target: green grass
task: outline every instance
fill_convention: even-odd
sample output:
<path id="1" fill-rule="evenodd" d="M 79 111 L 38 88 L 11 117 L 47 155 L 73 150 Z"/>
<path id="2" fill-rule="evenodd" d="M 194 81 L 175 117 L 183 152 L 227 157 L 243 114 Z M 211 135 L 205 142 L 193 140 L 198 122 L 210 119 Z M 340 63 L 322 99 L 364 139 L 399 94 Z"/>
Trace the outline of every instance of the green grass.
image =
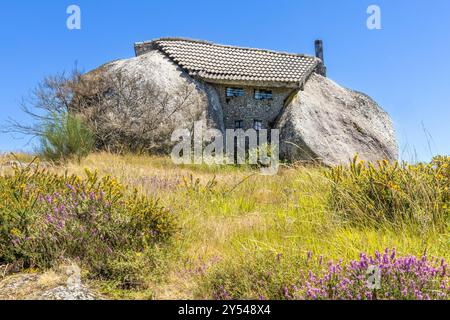
<path id="1" fill-rule="evenodd" d="M 103 153 L 91 155 L 79 164 L 74 162 L 51 170 L 81 174 L 84 167 L 97 170 L 102 175 L 113 175 L 123 183 L 135 187 L 146 194 L 160 198 L 160 203 L 174 213 L 179 221 L 180 231 L 175 237 L 173 248 L 161 256 L 160 264 L 154 267 L 154 275 L 148 275 L 149 287 L 141 291 L 122 291 L 104 282 L 95 282 L 105 292 L 115 298 L 188 299 L 213 299 L 221 284 L 226 283 L 235 290 L 234 294 L 241 298 L 257 298 L 261 289 L 256 285 L 266 273 L 271 273 L 270 279 L 262 290 L 266 297 L 280 298 L 280 285 L 298 277 L 308 251 L 312 251 L 315 256 L 323 256 L 325 261 L 342 259 L 346 261 L 357 258 L 360 252 L 373 253 L 377 250 L 381 251 L 388 247 L 396 247 L 399 254 L 420 256 L 427 249 L 428 255 L 450 259 L 449 242 L 449 229 L 420 228 L 415 224 L 407 224 L 400 226 L 390 224 L 368 225 L 357 225 L 349 223 L 330 204 L 333 182 L 324 175 L 329 169 L 318 167 L 291 166 L 282 168 L 278 175 L 267 177 L 258 175 L 259 171 L 246 166 L 238 167 L 174 166 L 168 158 L 126 155 L 117 156 Z"/>

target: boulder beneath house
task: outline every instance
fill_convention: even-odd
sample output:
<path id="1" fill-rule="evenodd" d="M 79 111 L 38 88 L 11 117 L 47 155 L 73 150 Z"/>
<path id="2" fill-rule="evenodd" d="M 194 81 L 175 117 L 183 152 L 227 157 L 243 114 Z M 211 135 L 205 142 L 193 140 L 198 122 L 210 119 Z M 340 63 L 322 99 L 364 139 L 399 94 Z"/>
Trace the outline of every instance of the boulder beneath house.
<path id="1" fill-rule="evenodd" d="M 84 111 L 86 118 L 96 126 L 96 136 L 103 139 L 98 147 L 114 151 L 125 145 L 128 149 L 153 153 L 169 153 L 174 143 L 170 141 L 172 132 L 176 129 L 192 128 L 193 122 L 200 120 L 207 120 L 207 127 L 216 128 L 224 132 L 224 112 L 216 87 L 191 76 L 183 69 L 158 50 L 153 50 L 130 59 L 114 61 L 86 74 L 84 78 L 96 81 L 96 79 L 112 83 L 113 91 L 106 90 L 106 98 L 101 103 L 101 108 L 93 113 L 88 110 Z M 342 87 L 325 77 L 312 72 L 303 90 L 298 92 L 292 99 L 288 100 L 277 119 L 274 128 L 280 129 L 280 156 L 283 161 L 316 161 L 328 165 L 346 163 L 357 154 L 360 158 L 371 162 L 383 159 L 398 160 L 398 149 L 391 119 L 372 99 L 365 95 Z M 125 87 L 125 102 L 116 103 L 114 92 L 119 87 Z M 123 85 L 121 75 L 138 80 L 131 86 Z M 119 146 L 114 148 L 115 142 Z"/>
<path id="2" fill-rule="evenodd" d="M 104 65 L 82 76 L 86 82 L 84 87 L 96 87 L 97 82 L 102 93 L 89 89 L 87 94 L 82 93 L 89 99 L 79 99 L 83 105 L 81 109 L 87 121 L 95 126 L 96 135 L 100 141 L 99 148 L 104 148 L 110 150 L 119 150 L 124 146 L 133 151 L 145 151 L 153 153 L 167 153 L 175 143 L 170 141 L 172 132 L 177 129 L 190 129 L 195 121 L 206 120 L 209 128 L 224 130 L 223 113 L 216 90 L 211 86 L 194 79 L 165 56 L 158 51 L 153 51 L 134 58 L 114 61 Z M 89 101 L 91 97 L 103 97 L 99 100 L 86 107 L 84 101 Z"/>
<path id="3" fill-rule="evenodd" d="M 154 85 L 156 90 L 165 95 L 174 98 L 177 110 L 173 115 L 179 123 L 179 128 L 186 128 L 191 122 L 203 119 L 208 121 L 208 125 L 224 131 L 222 108 L 220 104 L 218 95 L 215 89 L 206 83 L 195 80 L 163 54 L 156 50 L 134 58 L 115 61 L 109 64 L 110 71 L 121 72 L 132 78 L 141 78 L 147 82 Z M 189 113 L 189 117 L 176 117 L 184 113 Z M 163 119 L 169 121 L 175 119 Z"/>
<path id="4" fill-rule="evenodd" d="M 361 159 L 372 162 L 384 159 L 391 160 L 398 160 L 398 148 L 392 122 L 388 114 L 380 108 L 376 102 L 366 95 L 342 87 L 331 80 L 317 74 L 312 74 L 305 86 L 303 91 L 299 91 L 295 97 L 287 104 L 275 127 L 280 129 L 280 155 L 282 159 L 290 161 L 315 161 L 330 165 L 345 163 L 358 154 Z"/>

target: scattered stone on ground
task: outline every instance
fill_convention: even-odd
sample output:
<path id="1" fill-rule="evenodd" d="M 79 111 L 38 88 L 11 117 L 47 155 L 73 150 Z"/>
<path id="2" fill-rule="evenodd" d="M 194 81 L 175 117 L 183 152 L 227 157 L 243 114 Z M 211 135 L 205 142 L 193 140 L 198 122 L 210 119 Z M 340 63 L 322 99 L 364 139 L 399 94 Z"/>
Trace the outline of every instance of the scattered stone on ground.
<path id="1" fill-rule="evenodd" d="M 82 283 L 81 276 L 81 270 L 75 263 L 68 265 L 64 265 L 55 270 L 48 271 L 43 273 L 17 274 L 0 279 L 0 300 L 90 300 L 97 300 L 101 299 L 100 295 L 96 293 L 87 286 Z"/>

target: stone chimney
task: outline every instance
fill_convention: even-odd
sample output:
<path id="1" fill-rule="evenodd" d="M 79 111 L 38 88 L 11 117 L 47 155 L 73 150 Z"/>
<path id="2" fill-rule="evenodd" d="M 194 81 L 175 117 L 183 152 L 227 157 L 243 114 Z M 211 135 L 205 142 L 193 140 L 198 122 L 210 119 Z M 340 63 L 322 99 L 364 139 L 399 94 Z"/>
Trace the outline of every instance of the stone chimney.
<path id="1" fill-rule="evenodd" d="M 323 43 L 322 40 L 316 40 L 315 43 L 315 49 L 316 57 L 322 61 L 318 66 L 316 70 L 317 73 L 325 77 L 327 76 L 327 70 L 324 61 L 323 47 Z"/>

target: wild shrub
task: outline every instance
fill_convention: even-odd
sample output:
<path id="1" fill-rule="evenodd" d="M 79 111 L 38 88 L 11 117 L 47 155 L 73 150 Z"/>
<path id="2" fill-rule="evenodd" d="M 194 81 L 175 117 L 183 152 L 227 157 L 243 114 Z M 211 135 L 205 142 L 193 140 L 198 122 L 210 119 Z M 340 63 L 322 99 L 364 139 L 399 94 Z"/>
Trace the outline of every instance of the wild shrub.
<path id="1" fill-rule="evenodd" d="M 251 257 L 241 257 L 239 262 L 236 261 L 218 264 L 210 271 L 202 288 L 200 294 L 206 295 L 218 300 L 253 300 L 257 299 L 264 300 L 268 299 L 273 300 L 284 300 L 284 294 L 282 289 L 286 283 L 293 283 L 297 278 L 300 265 L 296 265 L 294 260 L 285 261 L 280 255 L 275 257 L 270 253 L 263 253 L 259 252 Z"/>
<path id="2" fill-rule="evenodd" d="M 189 83 L 173 86 L 173 93 L 169 94 L 141 75 L 127 73 L 123 69 L 109 65 L 83 75 L 76 67 L 71 73 L 60 73 L 44 78 L 22 103 L 22 110 L 34 121 L 30 124 L 25 124 L 12 120 L 6 131 L 14 132 L 43 141 L 43 152 L 51 159 L 65 160 L 67 154 L 74 157 L 84 156 L 86 147 L 90 147 L 91 143 L 95 144 L 95 149 L 121 153 L 131 152 L 136 153 L 169 154 L 174 144 L 171 140 L 172 133 L 176 128 L 183 127 L 190 128 L 196 120 L 201 119 L 202 110 L 199 106 L 205 105 L 204 96 L 198 93 L 195 85 Z M 87 135 L 86 125 L 81 125 L 79 117 L 74 115 L 80 115 L 93 133 Z M 75 147 L 76 153 L 69 153 Z"/>
<path id="3" fill-rule="evenodd" d="M 349 167 L 343 166 L 332 167 L 326 174 L 332 183 L 332 190 L 330 198 L 330 202 L 333 208 L 344 217 L 347 222 L 360 225 L 374 225 L 387 222 L 394 225 L 411 223 L 425 227 L 445 228 L 447 222 L 450 215 L 450 157 L 435 157 L 428 165 L 422 163 L 415 165 L 392 163 L 382 161 L 376 166 L 371 163 L 367 165 L 355 157 Z"/>
<path id="4" fill-rule="evenodd" d="M 145 197 L 121 184 L 115 179 L 110 177 L 99 178 L 97 174 L 86 170 L 86 179 L 75 176 L 53 174 L 42 170 L 22 169 L 16 168 L 13 174 L 0 177 L 0 264 L 19 264 L 25 268 L 33 267 L 45 269 L 51 267 L 63 259 L 77 260 L 90 271 L 90 276 L 108 279 L 116 274 L 110 270 L 123 255 L 142 256 L 151 256 L 150 252 L 154 249 L 169 243 L 172 235 L 177 231 L 176 222 L 173 215 L 158 204 L 157 200 Z"/>
<path id="5" fill-rule="evenodd" d="M 313 256 L 309 257 L 310 264 L 320 263 L 323 269 L 318 275 L 312 271 L 302 275 L 301 280 L 296 284 L 290 285 L 283 288 L 286 299 L 315 300 L 319 299 L 334 300 L 427 300 L 446 300 L 450 298 L 450 275 L 447 264 L 444 259 L 429 258 L 425 252 L 421 258 L 413 256 L 397 256 L 396 250 L 387 248 L 384 253 L 376 252 L 373 257 L 361 252 L 359 259 L 346 264 L 341 261 L 335 263 L 331 261 L 324 266 L 320 258 L 314 261 Z M 378 280 L 369 276 L 370 272 L 378 278 Z"/>
<path id="6" fill-rule="evenodd" d="M 330 261 L 326 262 L 322 256 L 314 257 L 311 252 L 296 261 L 279 256 L 264 256 L 254 260 L 251 265 L 240 268 L 230 265 L 223 266 L 217 269 L 210 275 L 208 284 L 209 292 L 214 298 L 222 300 L 244 299 L 307 300 L 439 300 L 446 300 L 450 298 L 450 276 L 448 264 L 442 259 L 428 257 L 426 253 L 420 258 L 413 256 L 398 256 L 395 249 L 386 249 L 383 253 L 377 252 L 372 256 L 361 252 L 359 259 L 345 263 L 341 260 L 337 262 Z M 379 283 L 373 283 L 369 273 L 373 269 L 379 271 Z"/>
<path id="7" fill-rule="evenodd" d="M 54 112 L 47 117 L 42 125 L 42 133 L 40 137 L 41 146 L 40 151 L 44 158 L 54 161 L 64 161 L 73 158 L 77 159 L 79 161 L 93 151 L 94 145 L 94 135 L 89 127 L 85 124 L 80 116 L 66 112 L 58 113 Z"/>

